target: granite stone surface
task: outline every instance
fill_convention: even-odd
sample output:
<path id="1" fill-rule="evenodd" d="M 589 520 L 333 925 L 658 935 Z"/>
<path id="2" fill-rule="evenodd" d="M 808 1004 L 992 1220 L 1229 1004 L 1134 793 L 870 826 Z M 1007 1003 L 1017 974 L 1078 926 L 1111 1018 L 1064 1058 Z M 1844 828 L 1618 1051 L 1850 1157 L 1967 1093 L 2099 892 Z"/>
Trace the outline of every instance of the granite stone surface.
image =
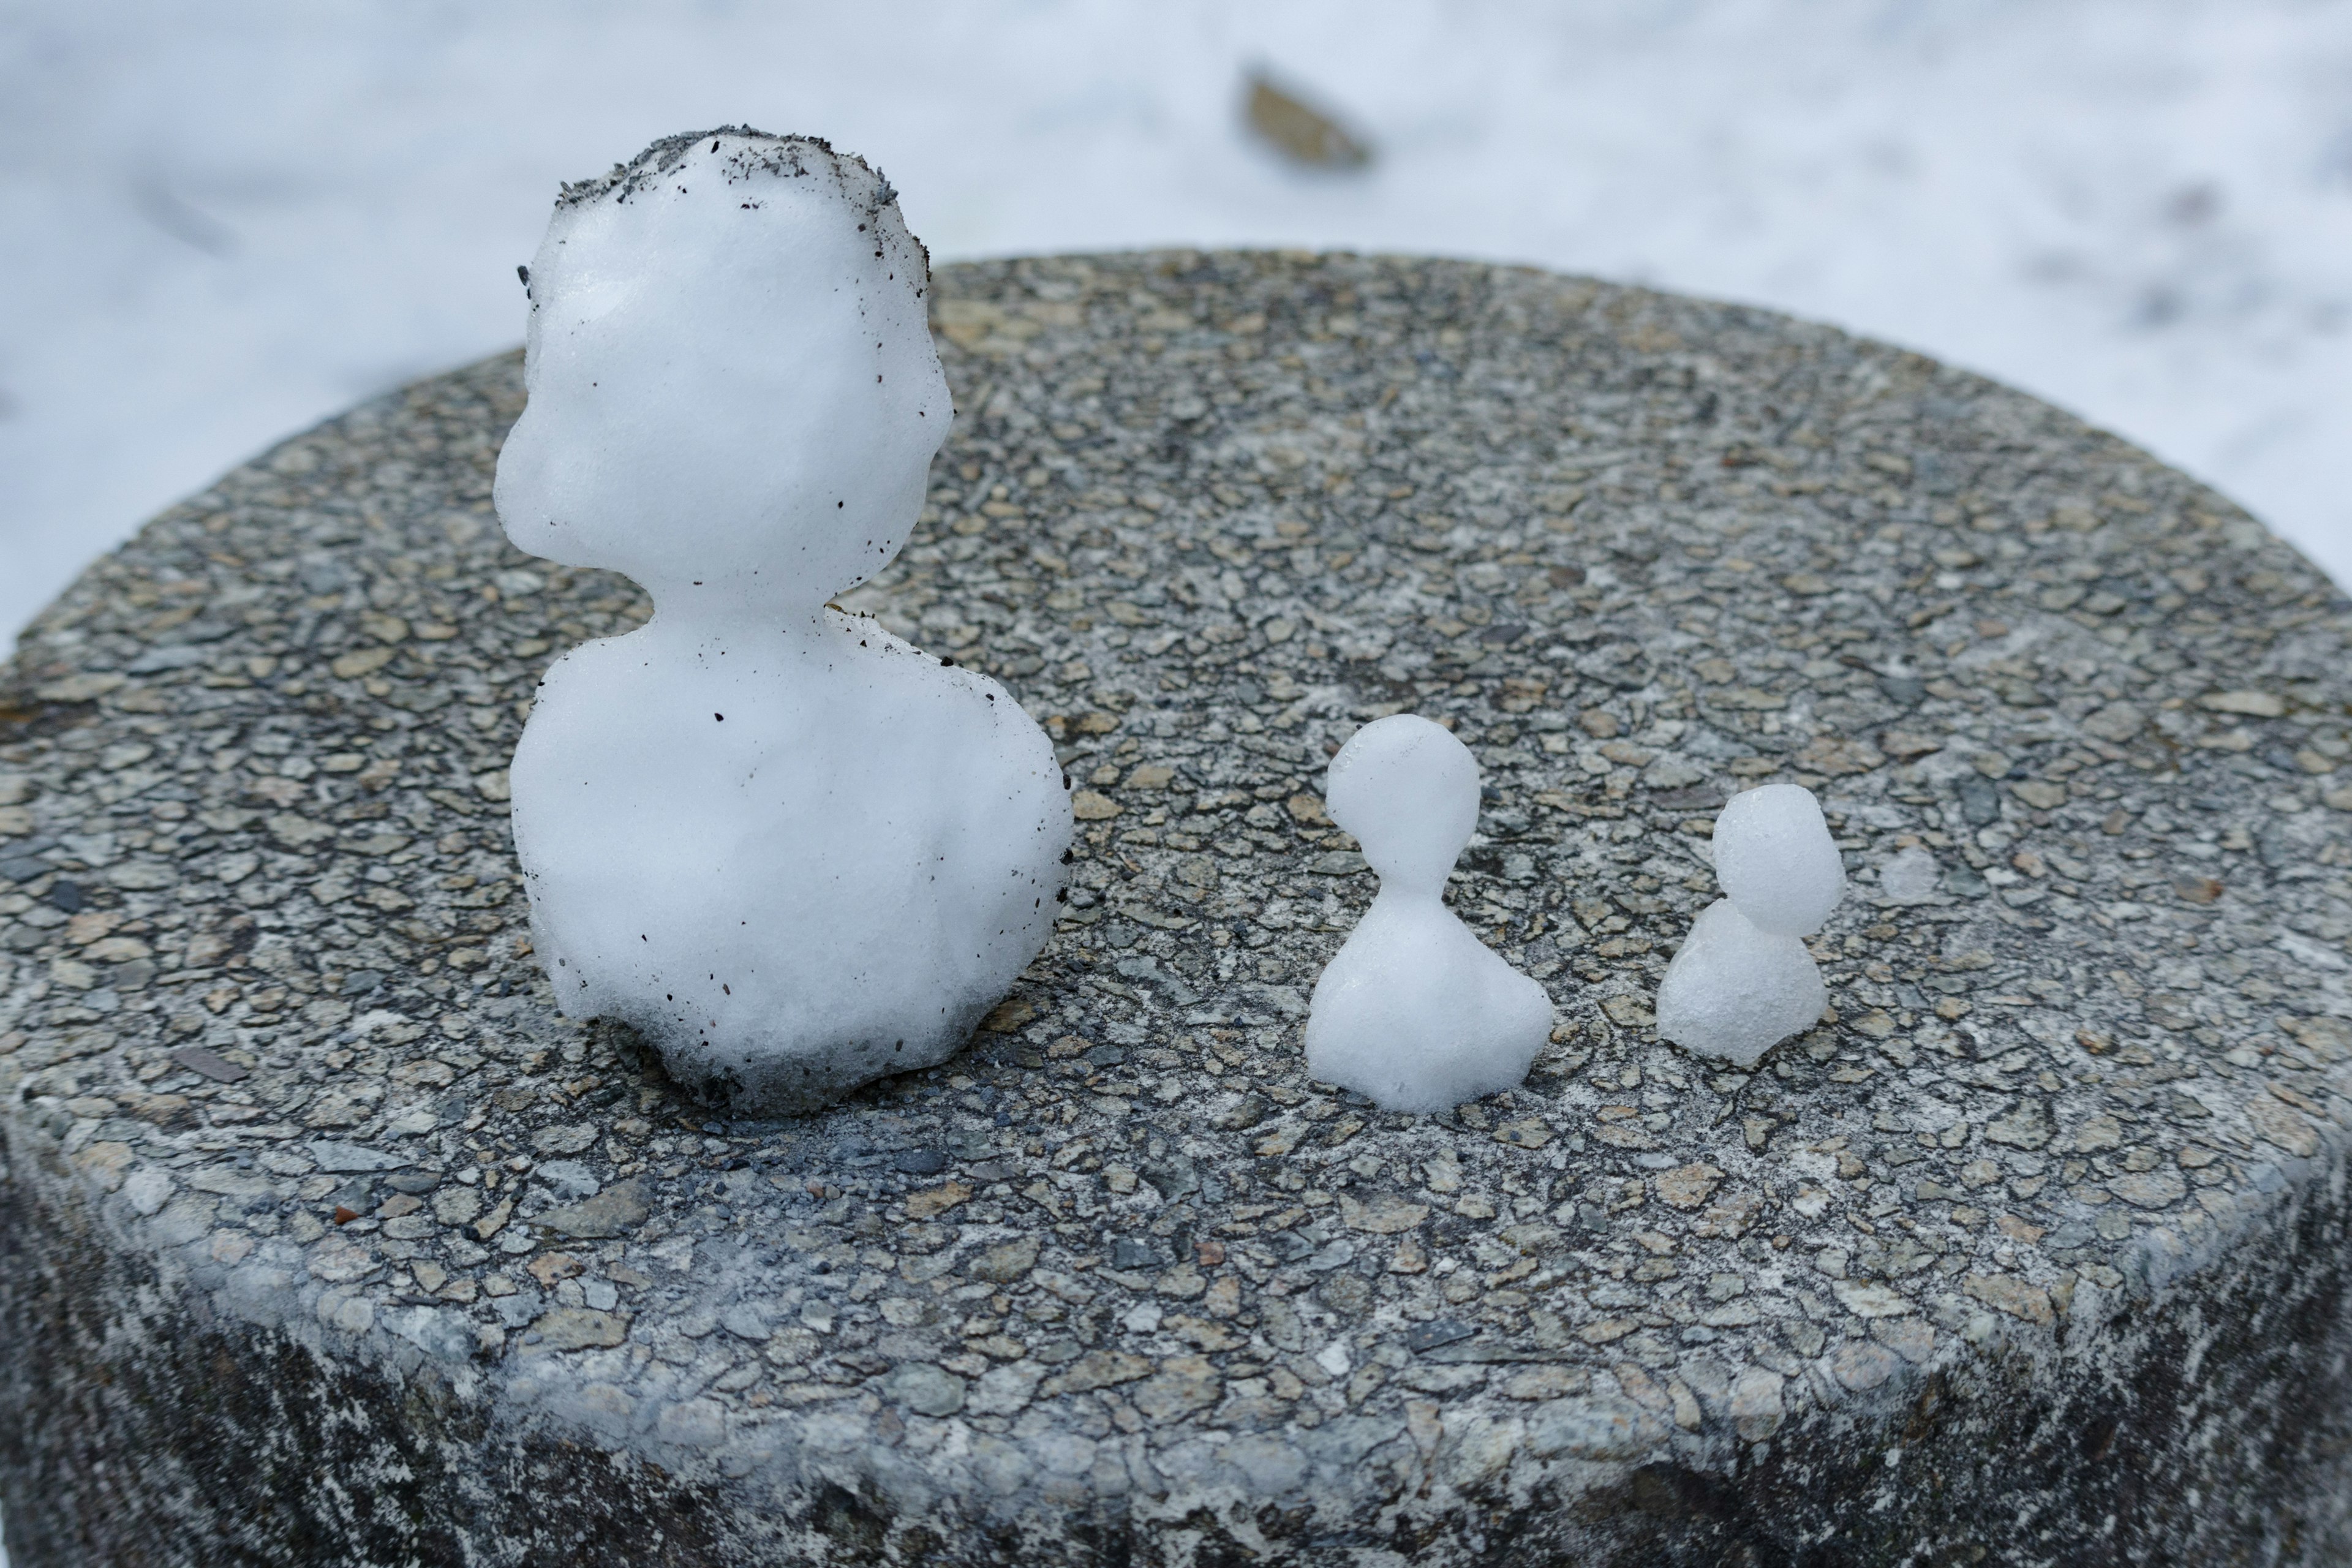
<path id="1" fill-rule="evenodd" d="M 1914 355 L 1777 316 L 1526 271 L 1401 259 L 1174 253 L 943 268 L 936 320 L 961 414 L 917 542 L 847 605 L 1005 680 L 1062 749 L 1080 826 L 1068 912 L 1045 953 L 963 1054 L 800 1121 L 749 1122 L 684 1098 L 624 1030 L 559 1020 L 530 953 L 503 815 L 505 761 L 546 662 L 646 614 L 630 584 L 516 555 L 489 511 L 492 461 L 522 396 L 513 356 L 420 384 L 296 438 L 152 523 L 31 626 L 0 694 L 0 1497 L 23 1568 L 89 1563 L 2325 1563 L 2352 1553 L 2346 1154 L 2352 1133 L 2352 605 L 2230 503 L 2064 414 Z M 1450 895 L 1475 930 L 1552 991 L 1561 1024 L 1526 1087 L 1431 1119 L 1384 1114 L 1305 1075 L 1304 1001 L 1373 885 L 1318 799 L 1326 758 L 1364 720 L 1405 708 L 1451 722 L 1486 772 L 1485 820 Z M 1819 792 L 1857 886 L 1818 939 L 1833 1016 L 1738 1075 L 1657 1041 L 1649 1007 L 1664 961 L 1712 890 L 1709 817 L 1731 790 L 1779 778 Z"/>

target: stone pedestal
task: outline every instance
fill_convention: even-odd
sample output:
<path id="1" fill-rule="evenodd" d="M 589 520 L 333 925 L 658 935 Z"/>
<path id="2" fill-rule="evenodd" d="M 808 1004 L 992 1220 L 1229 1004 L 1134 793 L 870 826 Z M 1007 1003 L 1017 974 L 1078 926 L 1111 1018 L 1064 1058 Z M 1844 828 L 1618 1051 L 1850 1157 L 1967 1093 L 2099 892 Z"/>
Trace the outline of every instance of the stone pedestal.
<path id="1" fill-rule="evenodd" d="M 727 1121 L 683 1099 L 624 1033 L 559 1020 L 531 955 L 504 820 L 504 760 L 546 662 L 646 613 L 629 584 L 516 556 L 489 511 L 493 455 L 522 397 L 513 357 L 416 386 L 296 439 L 149 525 L 29 630 L 0 699 L 0 1494 L 18 1568 L 198 1563 L 2323 1563 L 2352 1552 L 2346 1221 L 2352 813 L 2346 602 L 2224 500 L 2063 414 L 1927 360 L 1776 316 L 1523 271 L 1411 260 L 1167 253 L 946 268 L 937 321 L 961 411 L 916 544 L 856 602 L 931 648 L 995 671 L 1050 728 L 1074 775 L 1080 834 L 1069 918 L 964 1054 L 799 1122 Z M 1485 767 L 1490 798 L 1453 898 L 1484 938 L 1551 988 L 1562 1023 L 1526 1088 L 1431 1120 L 1386 1115 L 1307 1079 L 1298 1051 L 1304 998 L 1372 887 L 1318 802 L 1326 757 L 1362 721 L 1405 707 L 1453 723 Z M 1742 1076 L 1660 1044 L 1648 1008 L 1664 961 L 1707 900 L 1709 816 L 1731 790 L 1782 777 L 1822 794 L 1857 888 L 1819 940 L 1835 1016 Z"/>

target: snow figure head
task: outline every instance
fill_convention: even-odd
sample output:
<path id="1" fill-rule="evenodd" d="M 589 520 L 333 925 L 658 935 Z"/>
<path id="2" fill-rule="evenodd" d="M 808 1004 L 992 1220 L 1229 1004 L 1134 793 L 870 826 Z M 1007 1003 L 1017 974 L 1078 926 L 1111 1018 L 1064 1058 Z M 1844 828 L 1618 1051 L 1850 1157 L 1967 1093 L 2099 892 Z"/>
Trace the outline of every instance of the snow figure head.
<path id="1" fill-rule="evenodd" d="M 521 550 L 568 564 L 617 569 L 646 585 L 665 611 L 729 599 L 787 605 L 808 612 L 877 573 L 900 548 L 922 505 L 929 460 L 949 434 L 952 405 L 927 324 L 928 255 L 905 227 L 887 181 L 864 163 L 820 142 L 731 129 L 661 141 L 608 175 L 565 187 L 528 277 L 527 407 L 499 458 L 495 500 L 509 536 Z"/>
<path id="2" fill-rule="evenodd" d="M 1817 798 L 1808 788 L 1776 783 L 1735 795 L 1717 816 L 1712 840 L 1717 878 L 1725 894 L 1759 929 L 1778 934 L 1802 936 L 1817 931 L 1843 898 L 1846 876 Z"/>
<path id="3" fill-rule="evenodd" d="M 1361 729 L 1335 757 L 1328 771 L 1325 804 L 1333 821 L 1355 835 L 1370 867 L 1381 878 L 1379 896 L 1316 984 L 1306 1032 L 1307 1066 L 1317 1077 L 1358 1091 L 1391 1110 L 1434 1112 L 1519 1083 L 1549 1033 L 1553 1008 L 1541 984 L 1512 970 L 1445 908 L 1442 897 L 1448 874 L 1475 828 L 1480 779 L 1473 754 L 1450 731 L 1419 716 L 1393 714 Z"/>
<path id="4" fill-rule="evenodd" d="M 1771 1046 L 1812 1026 L 1827 1004 L 1826 987 L 1801 939 L 1820 928 L 1842 900 L 1846 884 L 1841 857 L 1812 792 L 1793 784 L 1770 784 L 1735 795 L 1716 818 L 1713 843 L 1717 876 L 1727 896 L 1702 911 L 1668 968 L 1658 993 L 1657 1017 L 1660 1035 L 1693 1051 L 1749 1067 Z"/>
<path id="5" fill-rule="evenodd" d="M 1468 748 L 1448 730 L 1417 715 L 1395 714 L 1364 726 L 1334 758 L 1328 772 L 1326 805 L 1333 822 L 1356 837 L 1369 865 L 1381 878 L 1383 890 L 1438 892 L 1475 828 L 1479 800 L 1478 767 Z"/>

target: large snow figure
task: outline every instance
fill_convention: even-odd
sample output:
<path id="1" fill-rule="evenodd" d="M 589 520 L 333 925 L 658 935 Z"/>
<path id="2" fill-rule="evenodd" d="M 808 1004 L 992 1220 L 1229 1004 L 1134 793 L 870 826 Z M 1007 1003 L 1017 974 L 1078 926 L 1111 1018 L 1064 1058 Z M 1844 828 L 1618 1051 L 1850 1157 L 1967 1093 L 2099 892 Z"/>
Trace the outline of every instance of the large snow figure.
<path id="1" fill-rule="evenodd" d="M 666 140 L 604 178 L 565 187 L 529 274 L 528 406 L 500 454 L 495 500 L 509 538 L 534 555 L 628 574 L 652 593 L 656 614 L 640 630 L 573 648 L 550 668 L 511 766 L 513 828 L 531 900 L 534 942 L 567 1015 L 625 1019 L 656 1044 L 677 1079 L 713 1100 L 752 1112 L 810 1110 L 874 1078 L 944 1060 L 1044 944 L 1054 921 L 1072 816 L 1051 742 L 1000 685 L 949 666 L 825 603 L 888 563 L 915 523 L 952 407 L 926 321 L 928 260 L 877 172 L 820 142 L 733 129 Z"/>
<path id="2" fill-rule="evenodd" d="M 1750 1068 L 1769 1047 L 1817 1023 L 1828 1001 L 1824 982 L 1802 939 L 1821 927 L 1843 897 L 1845 879 L 1841 858 L 1815 796 L 1799 784 L 1769 784 L 1735 795 L 1717 818 L 1712 839 L 1717 879 L 1727 896 L 1701 912 L 1661 983 L 1656 1008 L 1659 1034 L 1692 1051 Z"/>
<path id="3" fill-rule="evenodd" d="M 1467 748 L 1447 730 L 1426 719 L 1400 713 L 1367 724 L 1337 753 L 1328 769 L 1325 802 L 1333 821 L 1354 835 L 1381 883 L 1375 900 L 1316 984 L 1305 1039 L 1307 1066 L 1314 1076 L 1364 1094 L 1386 1110 L 1432 1113 L 1520 1083 L 1549 1034 L 1554 1010 L 1542 984 L 1517 972 L 1486 946 L 1442 901 L 1446 879 L 1475 827 L 1479 798 L 1478 767 Z"/>

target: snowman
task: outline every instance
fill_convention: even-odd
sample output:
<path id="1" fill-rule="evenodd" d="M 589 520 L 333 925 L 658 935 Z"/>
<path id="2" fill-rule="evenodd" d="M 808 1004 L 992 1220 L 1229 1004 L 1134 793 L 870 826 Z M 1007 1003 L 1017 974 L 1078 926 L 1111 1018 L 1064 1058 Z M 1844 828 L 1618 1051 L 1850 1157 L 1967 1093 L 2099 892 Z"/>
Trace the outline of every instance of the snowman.
<path id="1" fill-rule="evenodd" d="M 1812 792 L 1794 784 L 1769 784 L 1735 795 L 1717 816 L 1712 839 L 1717 877 L 1726 896 L 1702 911 L 1662 981 L 1655 1007 L 1660 1035 L 1693 1051 L 1749 1068 L 1773 1045 L 1814 1025 L 1827 1005 L 1826 985 L 1802 939 L 1821 928 L 1844 895 L 1845 880 L 1841 857 Z"/>
<path id="2" fill-rule="evenodd" d="M 937 659 L 826 602 L 885 567 L 914 526 L 952 406 L 927 325 L 928 261 L 878 173 L 818 141 L 730 130 L 662 141 L 605 177 L 565 187 L 529 270 L 528 407 L 500 453 L 494 499 L 509 538 L 533 555 L 626 574 L 649 590 L 656 611 L 641 629 L 573 648 L 549 669 L 511 764 L 513 832 L 530 898 L 533 943 L 567 1016 L 625 1020 L 657 1047 L 674 1079 L 716 1102 L 751 1113 L 808 1110 L 879 1076 L 938 1063 L 954 1052 L 1044 944 L 1054 921 L 1072 817 L 1052 743 L 998 683 Z"/>
<path id="3" fill-rule="evenodd" d="M 1469 750 L 1445 728 L 1418 716 L 1399 714 L 1367 724 L 1337 753 L 1328 769 L 1326 799 L 1330 819 L 1354 835 L 1381 883 L 1374 901 L 1317 983 L 1305 1035 L 1307 1066 L 1316 1077 L 1364 1094 L 1386 1110 L 1435 1112 L 1518 1084 L 1549 1036 L 1554 1011 L 1546 990 L 1490 951 L 1442 901 L 1444 882 L 1477 823 L 1479 772 Z"/>

